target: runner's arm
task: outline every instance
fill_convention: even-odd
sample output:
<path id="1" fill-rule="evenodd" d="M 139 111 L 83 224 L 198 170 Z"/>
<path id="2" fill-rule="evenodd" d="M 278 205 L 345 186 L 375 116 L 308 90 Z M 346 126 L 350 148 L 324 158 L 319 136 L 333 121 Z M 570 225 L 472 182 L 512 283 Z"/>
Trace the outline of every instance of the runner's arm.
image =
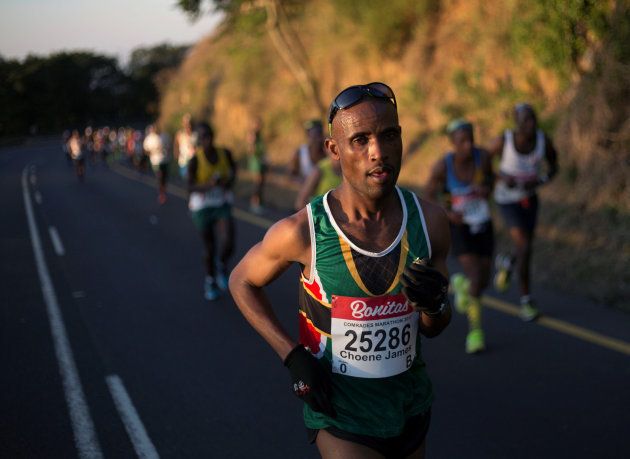
<path id="1" fill-rule="evenodd" d="M 483 179 L 482 184 L 481 193 L 484 198 L 488 198 L 492 191 L 494 184 L 494 173 L 492 167 L 491 157 L 490 153 L 485 150 L 480 149 L 481 153 L 481 167 L 483 174 Z"/>
<path id="2" fill-rule="evenodd" d="M 320 167 L 315 167 L 311 174 L 307 178 L 300 190 L 296 199 L 295 203 L 295 207 L 296 211 L 301 209 L 308 203 L 310 198 L 314 193 L 318 185 L 321 178 L 322 173 Z"/>
<path id="3" fill-rule="evenodd" d="M 491 157 L 491 159 L 496 158 L 500 158 L 504 147 L 504 136 L 500 135 L 492 140 L 488 146 L 487 150 Z"/>
<path id="4" fill-rule="evenodd" d="M 547 176 L 545 182 L 552 180 L 557 173 L 558 169 L 557 152 L 554 146 L 552 141 L 547 136 L 545 144 L 546 146 L 545 156 L 548 166 Z"/>
<path id="5" fill-rule="evenodd" d="M 296 262 L 306 266 L 310 264 L 310 239 L 306 209 L 278 222 L 269 229 L 263 240 L 251 248 L 231 273 L 229 284 L 230 291 L 237 306 L 248 322 L 276 352 L 283 362 L 290 351 L 296 347 L 297 343 L 282 327 L 263 288 L 274 280 Z"/>
<path id="6" fill-rule="evenodd" d="M 444 210 L 439 206 L 423 200 L 422 207 L 426 220 L 428 233 L 432 251 L 431 256 L 431 262 L 432 266 L 448 279 L 449 276 L 446 262 L 448 253 L 450 248 L 450 231 L 447 217 Z M 442 314 L 436 317 L 430 317 L 423 312 L 420 317 L 419 330 L 424 336 L 431 338 L 439 335 L 448 325 L 451 319 L 451 305 L 447 303 Z"/>
<path id="7" fill-rule="evenodd" d="M 428 181 L 426 186 L 424 195 L 427 200 L 437 205 L 441 205 L 439 198 L 440 193 L 444 190 L 446 181 L 446 162 L 442 157 L 434 164 Z M 452 211 L 448 206 L 443 206 L 447 215 L 449 220 L 454 224 L 459 225 L 463 224 L 463 218 L 461 213 Z"/>
<path id="8" fill-rule="evenodd" d="M 232 152 L 226 149 L 224 151 L 227 157 L 228 162 L 230 167 L 230 176 L 225 184 L 225 189 L 231 189 L 235 183 L 237 172 L 237 167 L 236 163 L 233 158 Z"/>
<path id="9" fill-rule="evenodd" d="M 177 132 L 175 136 L 174 142 L 173 145 L 173 155 L 175 162 L 179 161 L 179 156 L 180 152 L 179 147 L 179 141 L 181 134 L 180 132 Z"/>
<path id="10" fill-rule="evenodd" d="M 291 161 L 289 167 L 289 172 L 290 176 L 294 177 L 298 176 L 300 172 L 299 157 L 299 149 L 297 149 L 294 153 L 291 159 Z"/>
<path id="11" fill-rule="evenodd" d="M 446 180 L 446 167 L 444 159 L 440 158 L 433 166 L 429 178 L 425 187 L 424 194 L 425 199 L 436 204 L 439 204 L 439 196 L 444 187 Z"/>

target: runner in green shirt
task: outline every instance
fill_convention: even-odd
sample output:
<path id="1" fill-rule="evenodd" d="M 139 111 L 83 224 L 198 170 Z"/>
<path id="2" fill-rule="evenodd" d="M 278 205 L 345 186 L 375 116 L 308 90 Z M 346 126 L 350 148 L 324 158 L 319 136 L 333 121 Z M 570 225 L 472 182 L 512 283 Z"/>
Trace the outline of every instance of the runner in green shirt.
<path id="1" fill-rule="evenodd" d="M 239 263 L 230 276 L 230 289 L 237 305 L 245 317 L 277 353 L 289 370 L 292 391 L 305 402 L 304 417 L 310 440 L 316 443 L 322 456 L 343 458 L 424 457 L 433 391 L 421 354 L 421 338 L 438 336 L 450 321 L 446 259 L 450 243 L 448 220 L 440 207 L 420 199 L 413 193 L 396 186 L 402 158 L 402 140 L 394 92 L 382 82 L 348 87 L 333 100 L 329 115 L 330 138 L 325 141 L 328 154 L 342 165 L 342 183 L 295 214 L 276 223 Z M 293 264 L 299 263 L 301 270 L 298 306 L 300 332 L 298 342 L 281 326 L 263 289 Z"/>

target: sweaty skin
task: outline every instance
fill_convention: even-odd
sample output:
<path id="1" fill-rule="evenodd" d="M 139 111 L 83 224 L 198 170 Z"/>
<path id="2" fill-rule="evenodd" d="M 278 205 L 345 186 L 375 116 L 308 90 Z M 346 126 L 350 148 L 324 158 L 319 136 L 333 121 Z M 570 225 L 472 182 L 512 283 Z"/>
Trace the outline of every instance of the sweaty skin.
<path id="1" fill-rule="evenodd" d="M 333 121 L 332 137 L 325 141 L 326 148 L 333 159 L 341 162 L 343 179 L 341 184 L 328 195 L 328 202 L 334 218 L 346 235 L 358 246 L 373 251 L 382 251 L 395 240 L 402 221 L 402 210 L 395 186 L 400 170 L 402 154 L 401 132 L 395 107 L 389 102 L 377 99 L 367 98 L 356 105 L 338 112 Z M 307 209 L 303 209 L 278 222 L 268 230 L 263 240 L 252 248 L 231 273 L 229 285 L 232 295 L 238 307 L 247 320 L 275 351 L 282 361 L 297 344 L 279 322 L 263 289 L 294 263 L 300 264 L 305 278 L 311 277 L 311 245 Z M 447 217 L 441 207 L 420 199 L 432 248 L 432 265 L 448 278 L 446 259 L 450 243 L 450 235 Z M 323 458 L 383 458 L 378 452 L 361 444 L 340 439 L 321 429 L 315 442 Z M 451 310 L 448 306 L 442 315 L 432 318 L 422 313 L 419 320 L 419 332 L 428 337 L 438 336 L 451 320 Z M 426 441 L 407 457 L 423 459 Z"/>
<path id="2" fill-rule="evenodd" d="M 389 246 L 396 236 L 402 220 L 402 210 L 394 187 L 400 170 L 402 153 L 401 131 L 395 107 L 384 101 L 368 99 L 350 108 L 339 112 L 333 121 L 333 137 L 326 140 L 325 145 L 332 157 L 341 161 L 343 181 L 329 196 L 331 211 L 343 231 L 358 245 L 378 252 Z M 238 307 L 246 318 L 283 360 L 297 343 L 280 324 L 263 289 L 294 263 L 300 263 L 304 277 L 309 277 L 311 268 L 311 243 L 306 208 L 280 221 L 268 230 L 262 241 L 254 246 L 234 269 L 230 277 L 230 290 Z M 446 261 L 450 240 L 448 221 L 441 207 L 420 199 L 426 221 L 432 248 L 432 263 L 444 276 L 448 277 Z M 437 319 L 421 314 L 420 332 L 428 337 L 436 336 L 450 323 L 450 309 Z"/>

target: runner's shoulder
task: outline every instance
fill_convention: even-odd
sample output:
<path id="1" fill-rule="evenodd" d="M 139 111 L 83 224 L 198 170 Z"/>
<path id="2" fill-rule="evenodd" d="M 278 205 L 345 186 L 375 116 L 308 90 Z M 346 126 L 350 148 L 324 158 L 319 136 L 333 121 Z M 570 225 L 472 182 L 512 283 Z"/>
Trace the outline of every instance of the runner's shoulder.
<path id="1" fill-rule="evenodd" d="M 275 256 L 284 258 L 289 261 L 299 262 L 303 264 L 310 259 L 310 233 L 307 210 L 304 208 L 299 211 L 285 218 L 280 220 L 271 226 L 265 235 L 263 241 L 263 245 L 266 251 Z"/>
<path id="2" fill-rule="evenodd" d="M 418 197 L 419 202 L 422 208 L 423 213 L 428 225 L 432 220 L 439 224 L 443 218 L 447 223 L 448 221 L 445 210 L 441 205 L 437 204 L 423 198 Z"/>
<path id="3" fill-rule="evenodd" d="M 434 253 L 441 253 L 446 254 L 450 245 L 450 236 L 449 221 L 445 210 L 443 207 L 436 203 L 431 202 L 425 199 L 419 198 L 419 200 L 425 220 L 429 237 Z"/>

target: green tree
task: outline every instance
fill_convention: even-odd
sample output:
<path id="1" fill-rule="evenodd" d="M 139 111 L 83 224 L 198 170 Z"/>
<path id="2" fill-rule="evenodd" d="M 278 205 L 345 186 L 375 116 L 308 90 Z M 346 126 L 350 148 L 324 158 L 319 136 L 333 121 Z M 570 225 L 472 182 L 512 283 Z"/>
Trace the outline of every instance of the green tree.
<path id="1" fill-rule="evenodd" d="M 299 37 L 292 28 L 290 22 L 290 16 L 287 12 L 287 7 L 294 11 L 299 9 L 300 3 L 296 0 L 207 0 L 178 0 L 177 4 L 193 21 L 206 12 L 203 7 L 208 3 L 208 11 L 219 11 L 225 13 L 227 24 L 234 24 L 241 16 L 254 14 L 261 9 L 265 11 L 265 18 L 264 27 L 274 48 L 287 68 L 295 78 L 305 96 L 310 100 L 321 114 L 326 110 L 320 94 L 318 82 L 311 68 L 308 57 Z"/>
<path id="2" fill-rule="evenodd" d="M 174 46 L 167 44 L 161 44 L 156 46 L 136 48 L 132 51 L 126 71 L 128 75 L 130 88 L 128 102 L 132 111 L 145 113 L 154 118 L 158 111 L 159 89 L 158 81 L 161 73 L 178 67 L 189 50 L 189 46 Z"/>

